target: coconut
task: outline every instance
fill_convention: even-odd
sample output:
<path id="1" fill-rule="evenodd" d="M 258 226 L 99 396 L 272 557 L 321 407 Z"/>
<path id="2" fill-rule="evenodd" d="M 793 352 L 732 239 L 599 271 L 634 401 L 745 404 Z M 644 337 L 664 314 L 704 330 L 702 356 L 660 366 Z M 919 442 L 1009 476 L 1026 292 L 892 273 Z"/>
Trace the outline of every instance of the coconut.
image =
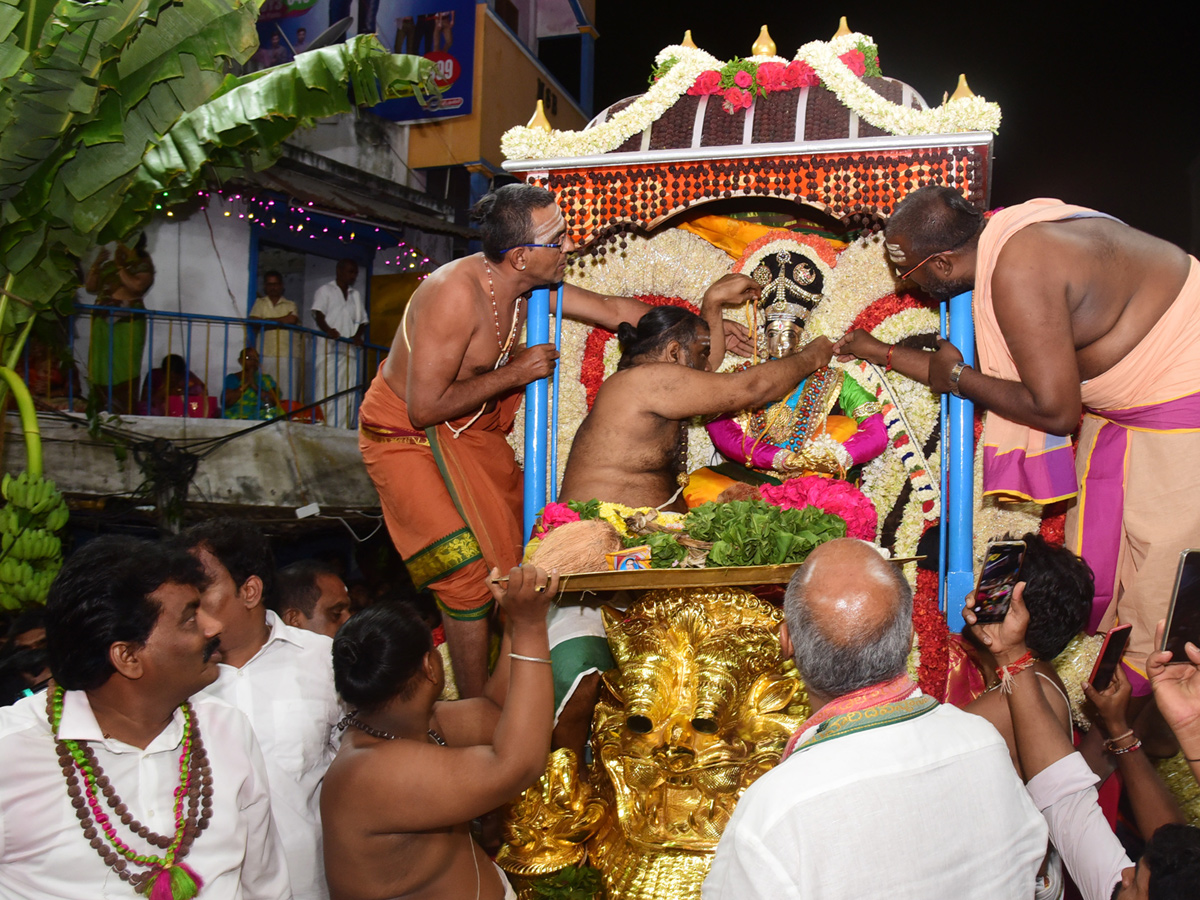
<path id="1" fill-rule="evenodd" d="M 560 526 L 545 536 L 533 554 L 531 563 L 544 570 L 556 569 L 563 574 L 575 574 L 608 570 L 606 554 L 623 549 L 623 543 L 616 529 L 606 521 L 598 519 L 571 522 Z"/>

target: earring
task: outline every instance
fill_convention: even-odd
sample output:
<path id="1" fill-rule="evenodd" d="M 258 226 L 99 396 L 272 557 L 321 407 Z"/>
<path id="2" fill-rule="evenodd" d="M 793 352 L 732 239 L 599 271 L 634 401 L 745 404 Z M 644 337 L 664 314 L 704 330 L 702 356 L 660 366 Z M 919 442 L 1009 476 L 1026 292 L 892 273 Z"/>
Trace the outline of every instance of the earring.
<path id="1" fill-rule="evenodd" d="M 524 271 L 526 269 L 526 265 L 522 265 L 518 267 L 520 271 Z"/>

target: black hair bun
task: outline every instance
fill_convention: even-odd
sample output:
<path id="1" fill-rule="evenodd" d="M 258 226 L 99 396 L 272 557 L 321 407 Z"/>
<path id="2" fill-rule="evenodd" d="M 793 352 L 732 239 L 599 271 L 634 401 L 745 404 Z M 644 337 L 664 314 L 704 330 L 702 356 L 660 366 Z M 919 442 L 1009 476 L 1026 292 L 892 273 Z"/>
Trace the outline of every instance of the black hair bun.
<path id="1" fill-rule="evenodd" d="M 629 345 L 637 340 L 637 327 L 629 322 L 621 322 L 618 327 L 617 332 L 617 338 L 622 345 Z"/>

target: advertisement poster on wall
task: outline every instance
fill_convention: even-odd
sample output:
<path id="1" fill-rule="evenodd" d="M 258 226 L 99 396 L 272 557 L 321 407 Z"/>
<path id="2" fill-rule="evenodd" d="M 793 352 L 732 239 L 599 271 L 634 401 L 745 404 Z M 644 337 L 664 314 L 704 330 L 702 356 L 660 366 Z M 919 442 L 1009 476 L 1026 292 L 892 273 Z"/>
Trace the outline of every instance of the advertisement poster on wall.
<path id="1" fill-rule="evenodd" d="M 437 64 L 436 80 L 444 94 L 433 98 L 429 107 L 423 107 L 410 97 L 377 105 L 372 112 L 397 122 L 412 122 L 469 114 L 472 104 L 475 34 L 475 0 L 265 0 L 261 7 L 257 28 L 261 45 L 247 67 L 253 71 L 285 63 L 312 47 L 313 42 L 326 30 L 348 17 L 353 21 L 340 40 L 359 34 L 375 34 L 386 48 L 392 52 L 422 55 Z"/>

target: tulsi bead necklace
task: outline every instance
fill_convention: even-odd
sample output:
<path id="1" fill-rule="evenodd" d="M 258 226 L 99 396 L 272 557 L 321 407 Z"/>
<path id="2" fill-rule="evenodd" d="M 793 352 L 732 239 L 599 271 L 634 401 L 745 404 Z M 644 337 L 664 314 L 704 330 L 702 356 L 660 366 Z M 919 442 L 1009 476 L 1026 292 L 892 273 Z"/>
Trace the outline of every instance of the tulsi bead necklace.
<path id="1" fill-rule="evenodd" d="M 86 838 L 104 861 L 119 877 L 153 900 L 188 900 L 196 896 L 203 884 L 201 878 L 181 861 L 200 832 L 208 826 L 212 811 L 212 775 L 194 711 L 189 703 L 183 703 L 184 727 L 179 764 L 180 782 L 174 793 L 175 835 L 157 835 L 134 818 L 105 775 L 87 742 L 58 738 L 65 692 L 57 684 L 47 694 L 47 713 L 55 738 L 58 757 L 67 785 L 68 794 Z M 145 841 L 165 851 L 164 855 L 139 854 L 118 837 L 111 817 L 116 818 Z M 112 816 L 103 810 L 99 798 L 102 794 Z M 131 865 L 144 867 L 146 871 L 131 871 Z"/>

